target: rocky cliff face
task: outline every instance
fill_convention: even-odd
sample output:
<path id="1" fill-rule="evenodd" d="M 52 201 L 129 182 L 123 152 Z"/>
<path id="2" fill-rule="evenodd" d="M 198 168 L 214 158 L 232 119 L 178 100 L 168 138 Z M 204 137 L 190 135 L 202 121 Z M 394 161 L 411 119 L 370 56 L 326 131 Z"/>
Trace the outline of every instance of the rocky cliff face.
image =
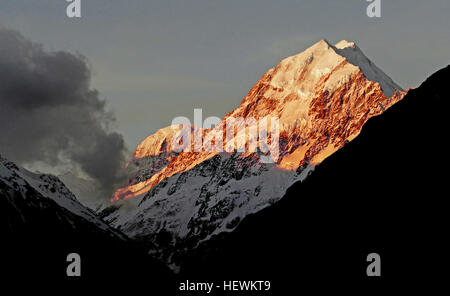
<path id="1" fill-rule="evenodd" d="M 298 181 L 304 180 L 314 167 L 358 135 L 364 124 L 369 118 L 382 113 L 402 98 L 406 93 L 369 60 L 354 43 L 342 41 L 334 46 L 323 40 L 303 52 L 283 60 L 274 68 L 267 71 L 244 99 L 239 107 L 225 116 L 217 126 L 209 130 L 189 127 L 193 147 L 197 144 L 199 137 L 215 144 L 220 137 L 228 140 L 223 143 L 225 152 L 203 150 L 199 152 L 185 151 L 177 152 L 169 147 L 181 130 L 180 126 L 166 128 L 147 138 L 136 150 L 133 161 L 139 168 L 128 186 L 117 191 L 113 200 L 140 198 L 139 204 L 134 206 L 118 203 L 111 208 L 105 209 L 104 218 L 132 237 L 151 242 L 157 246 L 156 255 L 176 267 L 180 254 L 216 234 L 234 229 L 245 216 L 258 211 L 272 204 L 281 198 L 289 186 Z M 229 118 L 258 119 L 267 118 L 278 119 L 279 139 L 271 135 L 267 151 L 246 152 L 240 153 L 236 149 L 251 146 L 253 139 L 246 134 L 253 125 L 242 122 L 236 126 L 236 132 L 230 140 L 223 134 Z M 271 155 L 273 164 L 261 160 Z M 234 151 L 227 149 L 230 142 Z"/>

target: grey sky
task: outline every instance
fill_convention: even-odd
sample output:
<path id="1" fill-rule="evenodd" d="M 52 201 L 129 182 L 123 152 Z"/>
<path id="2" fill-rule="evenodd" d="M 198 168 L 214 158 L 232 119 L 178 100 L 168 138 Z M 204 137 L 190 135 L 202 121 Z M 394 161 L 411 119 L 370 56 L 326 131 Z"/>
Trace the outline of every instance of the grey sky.
<path id="1" fill-rule="evenodd" d="M 194 108 L 202 107 L 206 116 L 222 116 L 237 106 L 252 86 L 268 68 L 273 67 L 283 58 L 302 51 L 323 37 L 334 43 L 344 38 L 354 42 L 382 69 L 404 88 L 416 87 L 430 74 L 449 63 L 450 41 L 450 0 L 382 0 L 382 19 L 369 19 L 365 13 L 368 2 L 361 0 L 246 1 L 144 0 L 82 0 L 82 19 L 68 19 L 65 15 L 66 2 L 62 0 L 2 0 L 0 4 L 0 25 L 20 31 L 27 38 L 44 44 L 46 49 L 78 51 L 90 60 L 93 70 L 93 87 L 97 88 L 115 112 L 117 119 L 117 129 L 123 133 L 130 148 L 154 131 L 169 124 L 173 117 L 182 115 L 192 117 Z"/>

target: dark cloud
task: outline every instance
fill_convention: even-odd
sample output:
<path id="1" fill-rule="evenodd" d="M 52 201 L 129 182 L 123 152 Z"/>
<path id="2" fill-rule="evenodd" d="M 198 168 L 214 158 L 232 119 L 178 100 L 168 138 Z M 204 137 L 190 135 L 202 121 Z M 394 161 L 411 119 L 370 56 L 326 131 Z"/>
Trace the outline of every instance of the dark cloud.
<path id="1" fill-rule="evenodd" d="M 105 109 L 105 101 L 100 98 L 98 92 L 90 87 L 91 73 L 87 61 L 83 56 L 62 51 L 52 52 L 45 51 L 42 46 L 25 39 L 20 33 L 0 27 L 0 152 L 20 164 L 32 164 L 38 161 L 54 166 L 69 165 L 79 169 L 97 181 L 108 199 L 115 185 L 123 180 L 122 170 L 124 162 L 125 146 L 122 135 L 112 131 L 110 126 L 114 121 L 114 117 Z"/>

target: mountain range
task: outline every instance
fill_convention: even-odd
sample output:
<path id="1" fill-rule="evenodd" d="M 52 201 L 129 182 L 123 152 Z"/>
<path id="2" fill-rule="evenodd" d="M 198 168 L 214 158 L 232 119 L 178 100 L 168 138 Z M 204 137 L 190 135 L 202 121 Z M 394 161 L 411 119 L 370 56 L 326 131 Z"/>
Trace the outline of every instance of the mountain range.
<path id="1" fill-rule="evenodd" d="M 217 138 L 227 119 L 233 117 L 252 118 L 277 117 L 280 124 L 279 155 L 274 162 L 263 162 L 262 158 L 273 155 L 274 143 L 270 143 L 268 151 L 245 152 L 175 151 L 170 145 L 181 130 L 180 126 L 167 127 L 146 138 L 137 148 L 128 166 L 134 170 L 128 185 L 118 189 L 110 202 L 105 202 L 95 211 L 82 204 L 70 189 L 87 199 L 92 186 L 69 175 L 61 177 L 31 172 L 0 156 L 0 229 L 6 243 L 2 243 L 3 265 L 14 278 L 65 279 L 66 255 L 79 252 L 85 263 L 83 278 L 107 282 L 110 287 L 151 282 L 151 290 L 170 294 L 167 287 L 174 287 L 174 281 L 195 278 L 220 280 L 231 277 L 243 279 L 256 278 L 272 280 L 275 295 L 285 295 L 288 291 L 299 290 L 298 283 L 320 290 L 361 281 L 370 286 L 382 282 L 410 285 L 417 279 L 443 280 L 442 267 L 447 266 L 446 249 L 447 217 L 445 203 L 448 160 L 445 142 L 447 128 L 448 94 L 446 83 L 450 77 L 450 66 L 435 73 L 418 88 L 406 92 L 369 60 L 355 43 L 342 41 L 334 45 L 323 39 L 303 52 L 285 59 L 264 74 L 236 109 L 225 116 L 219 124 L 209 129 L 193 126 L 189 127 L 192 145 L 196 145 L 196 136 Z M 381 254 L 383 279 L 368 279 L 365 273 L 367 255 L 373 252 Z M 232 141 L 246 147 L 250 140 L 245 133 L 249 126 L 241 125 Z"/>
<path id="2" fill-rule="evenodd" d="M 118 278 L 122 280 L 152 277 L 155 282 L 154 287 L 156 291 L 159 286 L 166 289 L 172 278 L 171 273 L 165 266 L 149 257 L 144 248 L 131 240 L 124 234 L 108 225 L 92 210 L 82 205 L 73 194 L 57 176 L 33 173 L 0 156 L 0 232 L 2 236 L 2 268 L 7 272 L 9 280 L 1 285 L 12 284 L 19 288 L 15 283 L 25 279 L 30 283 L 43 283 L 69 279 L 66 273 L 68 255 L 72 253 L 80 254 L 81 260 L 81 274 L 84 279 L 107 280 Z M 84 282 L 74 281 L 80 285 Z"/>

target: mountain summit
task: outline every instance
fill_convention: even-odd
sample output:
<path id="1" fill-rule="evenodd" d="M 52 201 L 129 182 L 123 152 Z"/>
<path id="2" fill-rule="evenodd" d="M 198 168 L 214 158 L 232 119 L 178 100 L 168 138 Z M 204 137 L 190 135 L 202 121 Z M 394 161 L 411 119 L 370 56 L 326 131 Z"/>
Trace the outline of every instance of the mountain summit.
<path id="1" fill-rule="evenodd" d="M 284 59 L 274 68 L 269 69 L 252 89 L 237 109 L 225 116 L 221 124 L 214 130 L 204 130 L 203 134 L 219 132 L 228 117 L 253 117 L 257 119 L 266 116 L 272 116 L 280 119 L 280 131 L 284 140 L 290 140 L 283 148 L 283 155 L 277 166 L 288 169 L 297 169 L 307 157 L 315 163 L 319 163 L 343 144 L 347 140 L 352 140 L 359 132 L 362 126 L 369 117 L 379 114 L 403 97 L 405 93 L 398 85 L 365 56 L 355 43 L 343 40 L 332 46 L 325 40 L 321 40 L 303 52 Z M 147 138 L 137 147 L 133 160 L 137 166 L 142 168 L 145 174 L 140 173 L 131 180 L 128 186 L 117 191 L 114 200 L 133 197 L 144 194 L 164 179 L 173 175 L 190 169 L 197 164 L 217 154 L 218 153 L 175 153 L 171 148 L 172 141 L 181 130 L 181 126 L 171 126 L 160 130 Z M 295 134 L 296 140 L 292 139 Z"/>
<path id="2" fill-rule="evenodd" d="M 381 113 L 403 98 L 405 92 L 363 54 L 355 44 L 344 40 L 333 46 L 323 39 L 301 53 L 284 59 L 275 67 L 268 70 L 249 92 L 238 108 L 226 115 L 218 125 L 211 129 L 190 128 L 192 146 L 197 144 L 194 135 L 214 139 L 224 131 L 227 120 L 231 118 L 277 118 L 279 125 L 279 138 L 277 142 L 272 138 L 268 148 L 271 156 L 276 143 L 279 151 L 274 163 L 261 162 L 264 152 L 219 152 L 209 151 L 191 152 L 187 151 L 177 152 L 169 147 L 182 127 L 176 126 L 165 128 L 144 140 L 138 147 L 131 162 L 137 169 L 129 184 L 115 193 L 114 201 L 139 197 L 138 205 L 125 205 L 118 203 L 104 209 L 103 217 L 131 237 L 150 241 L 157 246 L 155 254 L 173 266 L 177 266 L 177 255 L 218 233 L 233 230 L 245 216 L 258 211 L 278 201 L 292 184 L 305 179 L 317 165 L 357 136 L 368 119 Z M 244 123 L 237 126 L 237 131 L 229 142 L 248 147 L 253 139 L 246 134 L 250 127 Z"/>

